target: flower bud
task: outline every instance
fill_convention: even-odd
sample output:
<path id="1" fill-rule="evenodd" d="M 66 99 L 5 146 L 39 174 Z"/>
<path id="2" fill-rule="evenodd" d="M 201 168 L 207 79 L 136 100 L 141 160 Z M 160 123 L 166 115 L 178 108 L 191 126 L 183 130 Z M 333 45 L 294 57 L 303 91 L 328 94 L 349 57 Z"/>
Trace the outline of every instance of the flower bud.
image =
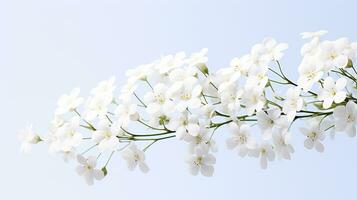
<path id="1" fill-rule="evenodd" d="M 204 74 L 207 75 L 209 74 L 209 71 L 205 63 L 200 63 L 195 66 Z"/>
<path id="2" fill-rule="evenodd" d="M 107 167 L 103 167 L 101 170 L 104 174 L 105 177 L 108 173 L 107 169 L 105 168 Z"/>
<path id="3" fill-rule="evenodd" d="M 346 68 L 350 68 L 353 67 L 353 63 L 351 59 L 348 59 L 348 64 L 347 62 Z"/>

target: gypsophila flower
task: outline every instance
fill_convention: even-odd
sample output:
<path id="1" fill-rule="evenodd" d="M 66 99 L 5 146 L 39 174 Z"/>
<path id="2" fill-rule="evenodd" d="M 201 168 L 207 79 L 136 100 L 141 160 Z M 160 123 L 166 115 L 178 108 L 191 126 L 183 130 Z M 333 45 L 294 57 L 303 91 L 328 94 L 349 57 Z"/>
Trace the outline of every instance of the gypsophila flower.
<path id="1" fill-rule="evenodd" d="M 94 181 L 94 179 L 99 180 L 103 179 L 104 178 L 104 174 L 102 170 L 96 168 L 97 162 L 96 164 L 97 159 L 93 156 L 86 158 L 81 155 L 78 155 L 77 158 L 78 163 L 81 165 L 77 166 L 76 170 L 79 175 L 84 177 L 85 180 L 88 185 L 93 185 Z"/>
<path id="2" fill-rule="evenodd" d="M 79 97 L 80 89 L 78 88 L 74 88 L 69 95 L 62 95 L 58 101 L 57 104 L 57 108 L 55 112 L 56 115 L 59 115 L 64 114 L 68 112 L 70 112 L 77 108 L 77 107 L 83 103 L 83 98 Z"/>
<path id="3" fill-rule="evenodd" d="M 296 112 L 301 110 L 303 106 L 303 101 L 301 97 L 300 96 L 301 90 L 298 88 L 289 88 L 287 92 L 283 107 L 283 111 L 287 116 L 290 122 L 291 121 L 295 118 Z"/>
<path id="4" fill-rule="evenodd" d="M 103 152 L 106 151 L 114 151 L 117 147 L 119 144 L 119 139 L 118 139 L 116 134 L 112 129 L 110 126 L 110 123 L 106 120 L 102 120 L 99 124 L 99 126 L 96 131 L 93 132 L 92 137 L 93 142 L 98 143 L 98 147 L 99 151 Z"/>
<path id="5" fill-rule="evenodd" d="M 229 138 L 226 142 L 228 149 L 232 149 L 237 148 L 238 150 L 238 154 L 242 157 L 246 156 L 250 150 L 252 150 L 256 147 L 256 143 L 254 139 L 251 135 L 249 126 L 244 124 L 240 126 L 239 126 L 235 123 L 231 122 L 233 123 L 230 123 L 230 128 L 233 135 L 233 137 Z"/>
<path id="6" fill-rule="evenodd" d="M 197 148 L 195 154 L 188 156 L 188 159 L 187 157 L 186 162 L 189 166 L 190 173 L 193 175 L 197 175 L 199 172 L 204 176 L 208 177 L 212 176 L 214 172 L 214 168 L 213 166 L 216 162 L 216 161 L 215 157 L 211 154 L 199 148 Z"/>
<path id="7" fill-rule="evenodd" d="M 21 146 L 21 152 L 24 153 L 28 153 L 30 152 L 32 148 L 32 144 L 35 144 L 43 140 L 33 131 L 32 126 L 33 125 L 28 125 L 25 130 L 22 131 L 19 135 L 19 139 L 22 141 Z"/>
<path id="8" fill-rule="evenodd" d="M 131 144 L 122 152 L 122 156 L 123 158 L 126 162 L 129 169 L 130 170 L 132 171 L 138 166 L 143 173 L 147 173 L 149 170 L 149 168 L 145 162 L 145 156 L 144 152 L 138 149 L 135 144 Z"/>
<path id="9" fill-rule="evenodd" d="M 323 108 L 327 109 L 327 108 L 331 107 L 332 103 L 335 102 L 336 104 L 340 103 L 344 101 L 346 97 L 346 92 L 344 91 L 347 81 L 345 78 L 341 78 L 336 81 L 336 84 L 332 77 L 328 77 L 324 80 L 323 84 L 323 88 L 322 88 L 318 98 L 323 101 Z"/>
<path id="10" fill-rule="evenodd" d="M 266 169 L 267 167 L 268 161 L 274 161 L 275 159 L 275 153 L 272 145 L 271 145 L 267 143 L 262 143 L 255 149 L 249 152 L 249 155 L 255 157 L 260 157 L 260 164 L 262 169 Z"/>
<path id="11" fill-rule="evenodd" d="M 335 125 L 336 131 L 345 131 L 349 136 L 353 137 L 356 135 L 357 115 L 357 105 L 353 101 L 349 101 L 346 105 L 347 106 L 339 106 L 334 109 L 333 115 L 335 119 Z"/>
<path id="12" fill-rule="evenodd" d="M 311 149 L 314 148 L 319 152 L 323 152 L 324 150 L 324 146 L 322 143 L 322 142 L 325 138 L 324 130 L 321 127 L 319 121 L 315 120 L 316 121 L 310 121 L 310 123 L 306 124 L 309 126 L 300 128 L 300 130 L 306 137 L 305 142 L 304 140 L 304 145 L 307 149 Z"/>
<path id="13" fill-rule="evenodd" d="M 266 111 L 259 111 L 257 114 L 258 125 L 261 129 L 263 132 L 263 139 L 267 140 L 271 139 L 273 133 L 277 132 L 280 129 L 279 122 L 281 114 L 281 110 L 277 108 L 271 108 L 273 109 L 269 109 L 265 112 Z"/>

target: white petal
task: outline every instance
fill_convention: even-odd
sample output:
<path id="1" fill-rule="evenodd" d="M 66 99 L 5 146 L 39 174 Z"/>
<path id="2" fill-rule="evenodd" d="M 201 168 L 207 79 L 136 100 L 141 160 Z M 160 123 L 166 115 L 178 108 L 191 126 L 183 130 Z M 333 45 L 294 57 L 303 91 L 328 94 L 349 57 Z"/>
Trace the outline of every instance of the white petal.
<path id="1" fill-rule="evenodd" d="M 333 98 L 325 98 L 323 102 L 323 107 L 324 109 L 328 109 L 330 106 L 331 108 L 331 106 L 333 102 Z"/>
<path id="2" fill-rule="evenodd" d="M 347 79 L 343 78 L 339 78 L 336 82 L 336 87 L 338 90 L 342 90 L 346 85 L 347 83 Z"/>
<path id="3" fill-rule="evenodd" d="M 189 169 L 191 174 L 193 175 L 197 175 L 199 170 L 199 167 L 198 166 L 194 164 L 190 164 Z"/>
<path id="4" fill-rule="evenodd" d="M 308 149 L 312 149 L 314 145 L 314 142 L 310 139 L 306 139 L 304 142 L 304 146 Z"/>
<path id="5" fill-rule="evenodd" d="M 102 170 L 96 169 L 92 172 L 94 173 L 94 177 L 96 180 L 100 180 L 104 178 L 104 172 Z"/>
<path id="6" fill-rule="evenodd" d="M 317 151 L 322 153 L 324 151 L 324 147 L 322 143 L 319 141 L 315 141 L 315 148 Z"/>
<path id="7" fill-rule="evenodd" d="M 337 92 L 337 93 L 334 97 L 334 102 L 336 103 L 340 103 L 344 101 L 346 97 L 346 92 L 342 91 L 341 92 Z"/>
<path id="8" fill-rule="evenodd" d="M 211 177 L 213 175 L 214 171 L 214 167 L 210 165 L 201 165 L 201 171 L 202 175 L 206 176 L 207 177 Z"/>
<path id="9" fill-rule="evenodd" d="M 76 169 L 76 173 L 77 171 L 78 175 L 82 176 L 84 173 L 86 169 L 85 166 L 77 166 Z"/>
<path id="10" fill-rule="evenodd" d="M 81 155 L 77 155 L 77 160 L 80 164 L 85 165 L 87 165 L 87 159 L 85 158 Z"/>
<path id="11" fill-rule="evenodd" d="M 267 169 L 267 157 L 263 156 L 260 158 L 260 164 L 262 169 Z"/>
<path id="12" fill-rule="evenodd" d="M 146 163 L 142 162 L 140 162 L 139 165 L 140 170 L 144 173 L 147 173 L 149 170 L 149 168 Z"/>
<path id="13" fill-rule="evenodd" d="M 93 185 L 94 181 L 93 183 L 94 176 L 93 178 L 93 172 L 90 171 L 90 172 L 85 173 L 84 176 L 85 179 L 87 184 L 89 185 Z"/>

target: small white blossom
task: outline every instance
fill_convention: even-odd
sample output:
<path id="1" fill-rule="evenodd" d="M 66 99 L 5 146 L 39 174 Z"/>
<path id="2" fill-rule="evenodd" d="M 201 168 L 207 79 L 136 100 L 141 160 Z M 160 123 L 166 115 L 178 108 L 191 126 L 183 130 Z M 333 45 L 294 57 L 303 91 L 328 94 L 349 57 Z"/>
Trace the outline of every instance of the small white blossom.
<path id="1" fill-rule="evenodd" d="M 119 144 L 119 140 L 116 133 L 112 131 L 112 129 L 109 124 L 109 123 L 105 121 L 101 121 L 99 124 L 99 127 L 93 132 L 92 137 L 92 141 L 96 143 L 98 143 L 98 147 L 99 151 L 103 152 L 108 150 L 110 151 L 114 151 L 117 147 Z"/>
<path id="2" fill-rule="evenodd" d="M 253 115 L 255 111 L 256 112 L 260 111 L 264 107 L 265 101 L 265 99 L 260 90 L 255 89 L 251 90 L 248 90 L 244 91 L 244 93 L 242 97 L 242 101 L 246 108 L 245 108 L 247 112 L 247 115 Z"/>
<path id="3" fill-rule="evenodd" d="M 300 130 L 306 137 L 305 142 L 304 140 L 304 145 L 307 149 L 311 149 L 315 148 L 318 152 L 323 152 L 324 150 L 324 146 L 322 143 L 325 137 L 325 134 L 323 129 L 320 125 L 319 120 L 311 120 L 307 125 L 307 127 L 304 127 L 300 128 Z"/>
<path id="4" fill-rule="evenodd" d="M 76 170 L 79 175 L 84 177 L 87 184 L 89 185 L 93 185 L 94 181 L 94 179 L 99 180 L 103 179 L 104 177 L 104 172 L 101 170 L 96 168 L 97 163 L 95 162 L 97 161 L 96 157 L 92 156 L 88 157 L 87 159 L 82 156 L 83 155 L 79 155 L 78 154 L 77 159 L 80 165 L 78 166 L 77 166 Z"/>
<path id="5" fill-rule="evenodd" d="M 181 84 L 181 88 L 180 86 L 177 90 L 172 90 L 172 87 L 168 92 L 170 97 L 176 99 L 176 106 L 175 106 L 178 111 L 181 112 L 185 111 L 187 109 L 195 109 L 200 107 L 201 103 L 201 99 L 200 99 L 202 91 L 202 86 L 198 85 L 186 84 Z"/>
<path id="6" fill-rule="evenodd" d="M 226 140 L 226 142 L 228 149 L 232 149 L 237 148 L 238 150 L 238 154 L 242 157 L 246 156 L 249 152 L 249 151 L 254 149 L 256 147 L 256 143 L 254 139 L 251 135 L 249 126 L 245 124 L 239 126 L 235 123 L 231 122 L 233 123 L 230 123 L 230 128 L 233 135 L 232 137 Z"/>
<path id="7" fill-rule="evenodd" d="M 216 162 L 216 160 L 214 156 L 203 150 L 199 148 L 197 148 L 195 154 L 188 156 L 188 159 L 187 157 L 186 162 L 189 166 L 190 173 L 193 175 L 197 175 L 199 172 L 204 176 L 208 177 L 212 176 L 214 172 L 214 168 L 213 166 Z"/>
<path id="8" fill-rule="evenodd" d="M 322 68 L 313 61 L 310 59 L 306 59 L 300 64 L 299 69 L 299 71 L 298 86 L 304 90 L 304 92 L 307 92 L 312 88 L 313 84 L 318 82 L 322 77 L 324 73 L 323 74 Z"/>
<path id="9" fill-rule="evenodd" d="M 265 112 L 266 111 L 259 111 L 256 116 L 257 116 L 257 121 L 258 125 L 261 129 L 263 132 L 263 138 L 264 140 L 268 140 L 271 139 L 273 133 L 274 133 L 280 129 L 280 127 L 279 122 L 281 114 L 281 110 L 277 108 L 271 108 L 273 109 L 269 109 Z"/>
<path id="10" fill-rule="evenodd" d="M 120 104 L 117 108 L 115 112 L 115 113 L 118 118 L 118 124 L 119 124 L 123 127 L 127 127 L 131 121 L 137 121 L 140 117 L 137 111 L 137 105 L 135 104 L 123 105 L 125 104 Z"/>
<path id="11" fill-rule="evenodd" d="M 357 106 L 353 101 L 349 101 L 346 105 L 347 106 L 339 106 L 334 109 L 333 115 L 335 119 L 335 125 L 336 131 L 345 131 L 349 136 L 353 137 L 356 135 L 357 115 Z"/>
<path id="12" fill-rule="evenodd" d="M 192 54 L 188 60 L 189 67 L 190 66 L 197 66 L 195 65 L 205 63 L 209 60 L 208 59 L 206 56 L 207 52 L 208 54 L 208 50 L 209 49 L 205 48 L 203 49 L 199 52 L 195 53 Z"/>
<path id="13" fill-rule="evenodd" d="M 176 132 L 176 137 L 179 139 L 186 139 L 188 135 L 195 136 L 197 136 L 199 132 L 200 128 L 199 122 L 197 116 L 195 115 L 191 115 L 186 112 L 183 113 L 171 118 L 170 122 L 167 127 L 171 130 L 175 130 Z"/>
<path id="14" fill-rule="evenodd" d="M 83 138 L 81 133 L 77 130 L 79 126 L 80 122 L 80 118 L 78 117 L 72 117 L 69 122 L 65 122 L 59 127 L 56 130 L 53 134 L 51 140 L 49 141 L 51 145 L 50 147 L 51 149 L 50 150 L 54 152 L 65 152 L 70 151 L 74 148 L 79 146 L 81 143 Z"/>
<path id="15" fill-rule="evenodd" d="M 163 83 L 159 83 L 154 86 L 153 91 L 150 91 L 145 94 L 144 99 L 145 102 L 147 106 L 147 112 L 151 114 L 158 112 L 162 110 L 165 111 L 171 109 L 173 105 L 171 104 L 173 104 L 170 100 L 166 93 L 168 89 Z"/>
<path id="16" fill-rule="evenodd" d="M 137 165 L 143 173 L 147 173 L 149 170 L 149 168 L 145 162 L 145 156 L 144 152 L 138 149 L 135 144 L 131 143 L 128 147 L 123 150 L 122 155 L 123 158 L 126 162 L 129 169 L 129 170 L 133 171 Z"/>
<path id="17" fill-rule="evenodd" d="M 302 38 L 305 39 L 309 38 L 320 37 L 328 33 L 328 31 L 324 30 L 319 30 L 321 31 L 311 32 L 305 32 L 301 33 Z"/>
<path id="18" fill-rule="evenodd" d="M 268 57 L 272 60 L 280 60 L 283 56 L 284 55 L 283 52 L 285 50 L 288 48 L 288 44 L 284 43 L 277 43 L 277 41 L 275 39 L 271 38 L 268 38 L 264 39 L 263 43 L 266 49 Z"/>
<path id="19" fill-rule="evenodd" d="M 344 101 L 346 97 L 346 92 L 344 91 L 347 81 L 345 78 L 341 78 L 336 81 L 336 84 L 332 77 L 328 77 L 324 80 L 323 85 L 323 87 L 318 97 L 319 99 L 323 101 L 323 108 L 328 109 L 326 108 L 330 108 L 333 102 L 338 103 L 340 103 Z"/>
<path id="20" fill-rule="evenodd" d="M 72 111 L 77 108 L 77 107 L 83 103 L 83 98 L 79 97 L 80 89 L 78 88 L 74 88 L 69 95 L 62 95 L 58 101 L 57 104 L 57 108 L 55 112 L 56 115 L 61 115 Z"/>
<path id="21" fill-rule="evenodd" d="M 41 141 L 41 138 L 33 131 L 32 126 L 33 125 L 28 125 L 26 129 L 20 133 L 18 137 L 22 141 L 21 146 L 21 152 L 24 153 L 28 153 L 30 152 L 32 148 L 32 144 L 36 144 Z"/>
<path id="22" fill-rule="evenodd" d="M 301 90 L 298 88 L 289 88 L 286 95 L 286 98 L 283 105 L 283 111 L 287 116 L 289 121 L 292 121 L 296 115 L 296 112 L 301 110 L 303 106 L 303 101 L 300 95 Z"/>
<path id="23" fill-rule="evenodd" d="M 266 169 L 267 167 L 268 161 L 274 161 L 275 159 L 275 154 L 273 146 L 267 143 L 262 143 L 255 149 L 249 152 L 249 155 L 255 157 L 260 157 L 260 164 L 262 169 Z"/>
<path id="24" fill-rule="evenodd" d="M 291 159 L 291 155 L 289 155 L 295 151 L 290 143 L 291 139 L 291 133 L 286 130 L 283 130 L 279 132 L 275 132 L 273 135 L 273 141 L 275 146 L 275 150 L 278 156 L 282 157 L 282 158 L 290 160 Z"/>
<path id="25" fill-rule="evenodd" d="M 184 52 L 180 52 L 174 55 L 168 55 L 161 58 L 158 65 L 157 64 L 157 69 L 158 69 L 160 74 L 166 74 L 170 72 L 170 71 L 180 67 L 184 64 L 185 60 L 184 61 L 185 56 L 186 56 Z"/>

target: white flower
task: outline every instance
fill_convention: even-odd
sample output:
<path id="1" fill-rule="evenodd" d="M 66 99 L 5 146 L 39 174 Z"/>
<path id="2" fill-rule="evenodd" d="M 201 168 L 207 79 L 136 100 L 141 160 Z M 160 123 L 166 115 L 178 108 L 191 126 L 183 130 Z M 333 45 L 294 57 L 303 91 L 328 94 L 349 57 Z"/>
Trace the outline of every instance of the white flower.
<path id="1" fill-rule="evenodd" d="M 348 42 L 345 41 L 345 38 L 344 38 L 334 41 L 325 41 L 321 43 L 319 55 L 318 55 L 325 65 L 324 68 L 328 70 L 333 68 L 334 67 L 343 68 L 347 65 L 348 61 L 348 58 L 344 53 L 345 48 Z"/>
<path id="2" fill-rule="evenodd" d="M 310 59 L 304 59 L 300 65 L 299 67 L 299 71 L 298 86 L 304 90 L 304 92 L 305 92 L 309 91 L 312 87 L 314 83 L 318 82 L 322 77 L 323 76 L 323 72 L 320 66 Z"/>
<path id="3" fill-rule="evenodd" d="M 226 142 L 228 149 L 232 149 L 237 148 L 240 156 L 243 157 L 247 155 L 249 151 L 254 149 L 256 144 L 255 140 L 254 139 L 251 135 L 249 126 L 245 124 L 239 126 L 235 123 L 233 122 L 231 123 L 230 124 L 230 128 L 233 135 L 233 137 L 229 138 Z"/>
<path id="4" fill-rule="evenodd" d="M 262 143 L 255 149 L 249 152 L 249 155 L 252 156 L 256 157 L 260 157 L 260 164 L 262 169 L 266 169 L 267 168 L 268 160 L 270 161 L 274 161 L 275 159 L 275 154 L 273 146 L 267 143 Z"/>
<path id="5" fill-rule="evenodd" d="M 97 117 L 102 118 L 107 114 L 108 108 L 108 107 L 113 101 L 114 100 L 113 93 L 115 89 L 115 79 L 116 78 L 112 77 L 109 80 L 105 81 L 101 81 L 91 92 L 92 96 L 90 96 L 87 100 L 85 105 L 85 109 L 83 113 L 83 115 L 86 120 L 91 121 Z"/>
<path id="6" fill-rule="evenodd" d="M 274 133 L 273 136 L 273 140 L 275 147 L 276 152 L 278 156 L 282 157 L 282 158 L 290 160 L 291 159 L 291 155 L 290 154 L 294 152 L 292 145 L 290 145 L 291 135 L 291 133 L 285 130 L 282 130 L 282 131 Z"/>
<path id="7" fill-rule="evenodd" d="M 347 81 L 345 78 L 340 78 L 335 82 L 332 77 L 328 77 L 324 80 L 323 85 L 323 87 L 318 97 L 320 99 L 318 100 L 323 100 L 323 108 L 326 108 L 324 109 L 330 108 L 333 102 L 338 103 L 340 103 L 344 101 L 346 97 L 346 92 L 344 91 Z"/>
<path id="8" fill-rule="evenodd" d="M 258 125 L 261 129 L 263 132 L 263 138 L 264 140 L 268 140 L 271 139 L 272 135 L 272 133 L 274 133 L 280 129 L 279 122 L 281 114 L 281 110 L 277 108 L 271 108 L 273 109 L 269 109 L 265 112 L 266 111 L 259 111 L 257 114 L 257 120 Z"/>
<path id="9" fill-rule="evenodd" d="M 62 151 L 59 153 L 63 155 L 62 156 L 63 160 L 67 163 L 71 160 L 74 160 L 76 157 L 76 152 L 75 148 L 70 149 L 72 150 L 66 151 Z"/>
<path id="10" fill-rule="evenodd" d="M 83 103 L 83 98 L 79 97 L 80 89 L 78 88 L 74 88 L 69 95 L 62 95 L 58 101 L 57 104 L 57 108 L 55 112 L 56 115 L 61 115 L 72 111 L 77 108 L 77 107 Z"/>
<path id="11" fill-rule="evenodd" d="M 134 84 L 139 80 L 145 81 L 148 77 L 154 73 L 154 64 L 143 64 L 145 65 L 141 65 L 133 69 L 130 69 L 126 71 L 126 75 L 128 78 L 128 82 L 132 83 L 130 84 Z"/>
<path id="12" fill-rule="evenodd" d="M 86 103 L 84 113 L 83 111 L 83 116 L 86 120 L 91 121 L 97 117 L 102 118 L 107 114 L 108 108 L 113 99 L 113 97 L 112 95 L 104 94 L 103 95 L 99 95 L 94 97 L 93 96 L 89 97 Z"/>
<path id="13" fill-rule="evenodd" d="M 251 48 L 250 59 L 251 65 L 257 67 L 262 67 L 267 66 L 271 59 L 270 55 L 267 54 L 266 49 L 264 45 L 265 44 L 256 44 Z"/>
<path id="14" fill-rule="evenodd" d="M 119 124 L 123 127 L 127 127 L 131 121 L 137 121 L 139 118 L 140 117 L 137 111 L 137 105 L 135 104 L 127 104 L 129 105 L 120 104 L 117 108 L 115 112 L 115 113 L 118 118 L 118 124 Z"/>
<path id="15" fill-rule="evenodd" d="M 267 84 L 269 79 L 267 75 L 268 67 L 266 66 L 261 66 L 257 67 L 255 66 L 256 67 L 252 67 L 249 72 L 248 77 L 245 84 L 245 90 L 256 90 L 263 91 Z"/>
<path id="16" fill-rule="evenodd" d="M 81 143 L 83 138 L 81 133 L 76 130 L 78 129 L 80 122 L 80 118 L 78 117 L 73 117 L 69 122 L 65 122 L 62 126 L 58 128 L 55 134 L 57 139 L 56 143 L 57 147 L 57 151 L 70 151 L 74 148 L 79 146 Z"/>
<path id="17" fill-rule="evenodd" d="M 188 107 L 188 109 L 192 109 L 199 108 L 201 105 L 201 99 L 200 99 L 202 91 L 202 87 L 199 85 L 185 84 L 181 84 L 181 85 L 177 90 L 175 89 L 170 88 L 168 92 L 170 97 L 174 98 L 177 100 L 175 108 L 180 112 L 181 112 L 185 111 Z"/>
<path id="18" fill-rule="evenodd" d="M 303 106 L 303 101 L 300 95 L 301 90 L 298 88 L 289 88 L 286 95 L 286 98 L 283 105 L 283 111 L 287 116 L 289 121 L 291 121 L 295 118 L 296 114 L 296 112 L 301 110 Z"/>
<path id="19" fill-rule="evenodd" d="M 180 52 L 174 55 L 168 55 L 161 58 L 158 65 L 156 66 L 159 71 L 160 74 L 166 74 L 170 72 L 172 70 L 180 67 L 184 64 L 185 60 L 184 61 L 185 56 L 186 56 L 184 52 Z"/>
<path id="20" fill-rule="evenodd" d="M 124 151 L 123 149 L 122 156 L 124 160 L 126 160 L 128 168 L 132 171 L 137 167 L 135 166 L 139 166 L 140 170 L 144 173 L 147 173 L 149 170 L 149 168 L 145 162 L 145 156 L 144 152 L 138 149 L 135 144 L 131 143 Z"/>
<path id="21" fill-rule="evenodd" d="M 30 152 L 32 148 L 32 144 L 36 144 L 41 141 L 42 141 L 40 137 L 35 133 L 34 132 L 32 128 L 32 125 L 28 125 L 25 130 L 20 133 L 18 137 L 22 141 L 21 148 L 21 152 L 24 153 L 28 153 Z"/>
<path id="22" fill-rule="evenodd" d="M 203 48 L 200 52 L 194 53 L 192 54 L 188 60 L 189 67 L 190 66 L 197 66 L 195 65 L 205 63 L 209 60 L 208 59 L 206 56 L 207 52 L 208 54 L 208 50 L 207 48 Z"/>
<path id="23" fill-rule="evenodd" d="M 95 96 L 101 95 L 105 95 L 112 94 L 114 91 L 116 87 L 115 84 L 115 77 L 112 77 L 108 80 L 107 80 L 99 82 L 97 86 L 91 90 L 91 94 Z"/>
<path id="24" fill-rule="evenodd" d="M 214 171 L 214 167 L 213 166 L 216 162 L 216 161 L 215 157 L 211 154 L 210 154 L 199 148 L 197 148 L 195 154 L 189 156 L 186 160 L 186 161 L 189 165 L 189 169 L 192 175 L 196 175 L 200 172 L 203 176 L 209 177 L 213 175 Z"/>
<path id="25" fill-rule="evenodd" d="M 220 84 L 218 89 L 218 93 L 221 100 L 221 105 L 224 109 L 228 113 L 233 115 L 240 110 L 241 100 L 243 94 L 243 90 L 237 88 L 235 84 L 229 82 L 225 82 L 225 83 Z"/>
<path id="26" fill-rule="evenodd" d="M 320 125 L 319 120 L 311 120 L 307 125 L 309 126 L 300 128 L 300 131 L 307 137 L 304 142 L 304 146 L 308 149 L 310 149 L 314 148 L 319 152 L 323 152 L 324 150 L 324 145 L 320 142 L 324 140 L 325 136 L 324 130 L 323 129 Z"/>
<path id="27" fill-rule="evenodd" d="M 353 137 L 356 135 L 357 115 L 357 106 L 353 101 L 349 101 L 346 105 L 347 106 L 339 106 L 334 109 L 333 115 L 335 119 L 335 125 L 336 131 L 346 131 L 349 136 Z"/>
<path id="28" fill-rule="evenodd" d="M 103 179 L 104 177 L 105 176 L 103 171 L 98 169 L 96 169 L 96 157 L 92 156 L 88 157 L 87 159 L 82 156 L 83 155 L 79 155 L 78 154 L 77 159 L 80 165 L 78 166 L 77 166 L 76 170 L 79 175 L 84 177 L 88 185 L 93 185 L 94 181 L 94 179 L 99 180 Z"/>
<path id="29" fill-rule="evenodd" d="M 321 31 L 311 32 L 304 32 L 299 35 L 301 35 L 303 39 L 311 38 L 320 37 L 328 33 L 328 31 L 324 30 L 319 30 Z"/>
<path id="30" fill-rule="evenodd" d="M 210 136 L 208 133 L 208 129 L 202 125 L 201 125 L 197 135 L 195 136 L 191 136 L 187 137 L 187 142 L 189 142 L 189 149 L 191 153 L 194 153 L 196 148 L 200 148 L 205 151 L 213 150 L 211 151 L 216 153 L 217 149 L 215 145 L 215 142 Z"/>
<path id="31" fill-rule="evenodd" d="M 259 112 L 263 108 L 265 103 L 265 99 L 260 90 L 254 89 L 252 90 L 245 90 L 244 93 L 242 97 L 242 101 L 245 106 L 245 108 L 247 111 L 247 115 L 253 115 L 255 111 Z"/>
<path id="32" fill-rule="evenodd" d="M 134 93 L 138 86 L 135 84 L 127 84 L 123 86 L 120 93 L 119 98 L 123 103 L 128 103 L 130 102 L 132 98 Z"/>
<path id="33" fill-rule="evenodd" d="M 186 139 L 188 134 L 192 136 L 197 136 L 199 132 L 200 128 L 198 117 L 195 115 L 191 115 L 186 112 L 183 113 L 178 115 L 179 116 L 173 117 L 171 118 L 170 123 L 166 126 L 171 130 L 175 130 L 176 132 L 176 137 L 179 139 Z"/>
<path id="34" fill-rule="evenodd" d="M 208 104 L 201 106 L 198 112 L 200 116 L 202 116 L 205 120 L 209 120 L 214 117 L 216 113 L 215 112 L 214 106 L 211 104 Z"/>
<path id="35" fill-rule="evenodd" d="M 92 137 L 92 141 L 95 141 L 93 142 L 98 143 L 98 147 L 99 151 L 103 152 L 108 150 L 111 151 L 115 151 L 119 143 L 119 139 L 117 138 L 117 134 L 114 132 L 112 130 L 108 122 L 104 121 L 99 122 L 99 126 L 96 131 L 93 132 Z"/>
<path id="36" fill-rule="evenodd" d="M 168 89 L 163 83 L 159 83 L 154 86 L 153 91 L 150 91 L 145 94 L 144 99 L 145 102 L 147 106 L 147 112 L 151 114 L 161 111 L 162 109 L 165 111 L 171 109 L 173 105 L 171 104 L 173 104 L 167 96 L 166 93 Z"/>
<path id="37" fill-rule="evenodd" d="M 240 58 L 233 58 L 230 63 L 230 68 L 227 69 L 232 69 L 232 70 L 228 72 L 232 73 L 230 74 L 238 78 L 239 77 L 242 75 L 246 76 L 248 73 L 250 66 L 248 61 L 249 59 L 249 55 L 248 57 L 247 55 Z"/>
<path id="38" fill-rule="evenodd" d="M 282 51 L 286 50 L 288 48 L 288 44 L 284 43 L 277 43 L 277 41 L 275 39 L 271 38 L 267 38 L 263 40 L 263 43 L 265 47 L 267 52 L 266 53 L 271 60 L 280 60 L 283 56 L 284 55 Z"/>
<path id="39" fill-rule="evenodd" d="M 182 84 L 193 85 L 198 81 L 198 78 L 196 77 L 197 73 L 197 68 L 191 67 L 187 67 L 189 68 L 179 68 L 172 70 L 169 74 L 169 80 L 174 83 L 172 87 L 169 88 L 178 88 L 182 86 Z"/>

